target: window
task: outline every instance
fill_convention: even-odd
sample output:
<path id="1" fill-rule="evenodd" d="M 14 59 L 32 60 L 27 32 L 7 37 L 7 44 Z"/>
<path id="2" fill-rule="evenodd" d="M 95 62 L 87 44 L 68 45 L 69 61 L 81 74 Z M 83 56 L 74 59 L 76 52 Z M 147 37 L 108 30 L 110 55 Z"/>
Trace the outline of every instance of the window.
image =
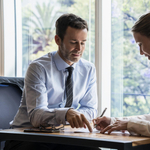
<path id="1" fill-rule="evenodd" d="M 149 11 L 150 5 L 150 1 L 146 0 L 145 1 L 141 0 L 98 0 L 44 0 L 0 0 L 1 11 L 0 22 L 3 26 L 0 26 L 0 44 L 2 48 L 0 50 L 0 71 L 1 75 L 10 76 L 24 76 L 28 66 L 31 61 L 51 51 L 57 50 L 57 46 L 56 46 L 53 38 L 55 34 L 55 21 L 62 13 L 74 13 L 82 17 L 88 22 L 89 28 L 88 39 L 85 52 L 83 57 L 91 62 L 95 63 L 97 71 L 97 79 L 99 103 L 99 108 L 98 106 L 99 114 L 107 106 L 106 116 L 125 116 L 148 113 L 150 104 L 149 99 L 150 99 L 149 80 L 150 71 L 148 61 L 144 56 L 140 56 L 138 48 L 136 45 L 130 30 L 135 21 L 143 14 Z"/>
<path id="2" fill-rule="evenodd" d="M 22 64 L 22 70 L 18 69 L 18 72 L 21 71 L 22 76 L 25 76 L 26 71 L 28 66 L 30 62 L 49 52 L 53 51 L 57 51 L 57 45 L 56 45 L 54 40 L 55 32 L 55 22 L 59 16 L 65 13 L 73 13 L 80 16 L 85 19 L 88 23 L 89 27 L 88 39 L 85 52 L 84 51 L 83 58 L 84 58 L 92 62 L 95 62 L 95 42 L 94 44 L 95 38 L 95 5 L 95 1 L 93 0 L 82 0 L 84 1 L 76 0 L 50 0 L 52 1 L 46 0 L 35 0 L 31 1 L 27 0 L 22 0 L 21 3 L 21 11 L 22 13 L 21 20 L 17 21 L 19 25 L 22 21 L 22 28 L 20 32 L 18 32 L 22 34 L 22 38 L 20 38 L 20 42 L 17 42 L 17 45 L 20 45 L 19 52 L 21 47 L 22 47 L 22 61 L 20 58 L 20 64 Z"/>
<path id="3" fill-rule="evenodd" d="M 150 5 L 150 1 L 134 0 L 129 0 L 131 1 L 126 0 L 122 1 L 123 0 L 112 0 L 111 9 L 111 38 L 111 109 L 111 116 L 125 116 L 138 115 L 145 114 L 150 112 L 149 108 L 150 104 L 150 91 L 149 87 L 150 81 L 149 79 L 150 75 L 150 71 L 148 61 L 144 56 L 140 56 L 139 49 L 135 43 L 134 39 L 132 35 L 131 28 L 137 19 L 143 14 L 149 11 Z"/>

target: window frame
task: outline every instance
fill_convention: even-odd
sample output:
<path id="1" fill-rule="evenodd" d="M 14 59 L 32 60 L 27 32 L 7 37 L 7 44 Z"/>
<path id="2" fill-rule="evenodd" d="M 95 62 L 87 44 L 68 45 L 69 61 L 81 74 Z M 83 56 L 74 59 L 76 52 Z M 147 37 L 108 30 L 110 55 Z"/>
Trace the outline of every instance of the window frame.
<path id="1" fill-rule="evenodd" d="M 4 29 L 4 25 L 3 24 L 4 20 L 2 19 L 4 19 L 3 14 L 3 0 L 0 0 L 0 76 L 3 76 L 4 74 L 4 31 L 3 33 Z"/>
<path id="2" fill-rule="evenodd" d="M 22 77 L 22 57 L 19 56 L 22 56 L 22 23 L 21 8 L 21 0 L 14 0 L 15 2 L 15 7 L 16 5 L 14 12 L 15 10 L 14 14 L 15 12 L 16 20 L 15 18 L 16 23 L 15 24 L 16 30 L 15 34 L 16 32 L 16 41 L 15 39 L 16 45 L 16 76 L 18 77 Z M 17 44 L 18 43 L 20 44 Z"/>
<path id="3" fill-rule="evenodd" d="M 14 77 L 15 75 L 15 41 L 15 25 L 14 8 L 14 0 L 0 0 L 0 4 L 1 4 L 0 10 L 2 14 L 1 21 L 2 21 L 1 24 L 2 25 L 1 30 L 1 36 L 0 34 L 1 40 L 0 38 L 1 44 L 1 58 L 2 64 L 0 65 L 1 70 L 0 74 L 4 76 L 9 76 Z M 9 45 L 8 43 L 9 40 Z"/>
<path id="4" fill-rule="evenodd" d="M 109 0 L 95 0 L 95 44 L 95 63 L 97 74 L 97 81 L 98 101 L 98 116 L 107 106 L 107 110 L 105 114 L 107 116 L 111 116 L 111 1 Z"/>

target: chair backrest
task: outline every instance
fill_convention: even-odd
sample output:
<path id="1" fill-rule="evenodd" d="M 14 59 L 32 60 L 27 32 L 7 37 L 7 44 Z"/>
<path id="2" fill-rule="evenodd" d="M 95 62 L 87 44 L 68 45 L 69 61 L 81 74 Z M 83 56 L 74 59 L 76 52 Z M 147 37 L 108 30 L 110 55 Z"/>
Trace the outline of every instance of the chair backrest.
<path id="1" fill-rule="evenodd" d="M 18 110 L 20 104 L 22 93 L 23 88 L 24 84 L 24 78 L 20 78 L 0 77 L 0 127 L 1 129 L 5 129 L 9 128 L 9 122 L 13 120 L 15 115 Z"/>

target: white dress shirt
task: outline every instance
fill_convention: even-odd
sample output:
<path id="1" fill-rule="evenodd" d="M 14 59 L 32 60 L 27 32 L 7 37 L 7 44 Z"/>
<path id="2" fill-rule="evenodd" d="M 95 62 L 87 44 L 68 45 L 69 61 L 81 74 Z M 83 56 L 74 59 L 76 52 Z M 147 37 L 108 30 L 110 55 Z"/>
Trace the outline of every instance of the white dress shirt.
<path id="1" fill-rule="evenodd" d="M 70 66 L 61 58 L 57 52 L 53 52 L 45 55 L 34 61 L 30 64 L 25 77 L 25 83 L 23 95 L 19 109 L 14 119 L 10 124 L 13 127 L 25 127 L 30 126 L 39 127 L 40 125 L 45 126 L 53 124 L 57 125 L 58 124 L 66 124 L 65 115 L 69 108 L 64 108 L 66 102 L 65 85 L 66 80 L 68 75 L 67 69 L 66 68 Z M 96 117 L 97 113 L 97 96 L 96 77 L 96 73 L 95 66 L 91 63 L 81 58 L 78 62 L 73 64 L 72 67 L 74 67 L 73 76 L 73 102 L 71 107 L 75 109 L 84 114 L 86 118 L 90 120 Z M 78 107 L 80 103 L 80 107 Z"/>

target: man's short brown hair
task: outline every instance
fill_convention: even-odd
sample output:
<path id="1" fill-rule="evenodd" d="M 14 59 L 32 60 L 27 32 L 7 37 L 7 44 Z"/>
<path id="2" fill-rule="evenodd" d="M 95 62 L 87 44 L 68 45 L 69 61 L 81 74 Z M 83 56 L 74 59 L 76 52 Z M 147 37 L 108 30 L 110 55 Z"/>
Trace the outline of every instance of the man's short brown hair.
<path id="1" fill-rule="evenodd" d="M 56 33 L 61 39 L 63 42 L 64 36 L 68 27 L 69 26 L 76 29 L 84 29 L 86 28 L 88 32 L 88 26 L 86 21 L 79 17 L 73 14 L 62 14 L 64 15 L 60 16 L 56 22 L 55 27 L 56 25 Z"/>

